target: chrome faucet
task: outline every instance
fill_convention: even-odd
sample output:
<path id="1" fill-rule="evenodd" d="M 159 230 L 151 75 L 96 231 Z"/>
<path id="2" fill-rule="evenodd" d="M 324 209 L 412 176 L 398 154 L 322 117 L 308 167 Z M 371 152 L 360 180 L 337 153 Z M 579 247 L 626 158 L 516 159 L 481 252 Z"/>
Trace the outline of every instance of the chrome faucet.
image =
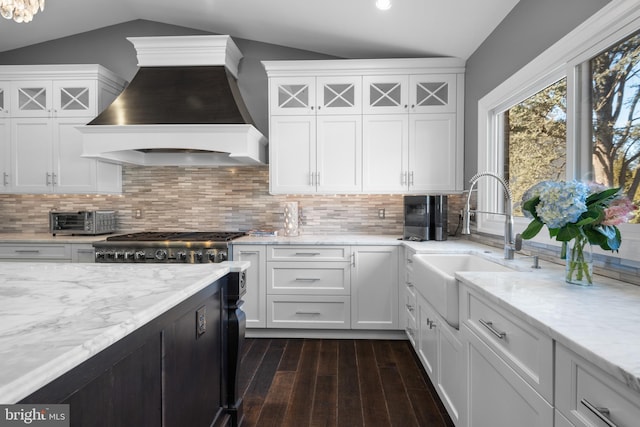
<path id="1" fill-rule="evenodd" d="M 502 177 L 490 172 L 484 172 L 474 175 L 469 182 L 471 185 L 463 214 L 463 225 L 462 234 L 471 235 L 470 226 L 470 204 L 471 194 L 479 178 L 486 176 L 495 178 L 503 187 L 506 201 L 505 206 L 505 212 L 501 213 L 495 212 L 480 211 L 476 210 L 472 212 L 479 213 L 496 214 L 505 216 L 504 235 L 504 259 L 514 259 L 514 254 L 519 249 L 516 244 L 516 240 L 514 234 L 514 226 L 512 200 L 512 194 L 507 184 Z"/>

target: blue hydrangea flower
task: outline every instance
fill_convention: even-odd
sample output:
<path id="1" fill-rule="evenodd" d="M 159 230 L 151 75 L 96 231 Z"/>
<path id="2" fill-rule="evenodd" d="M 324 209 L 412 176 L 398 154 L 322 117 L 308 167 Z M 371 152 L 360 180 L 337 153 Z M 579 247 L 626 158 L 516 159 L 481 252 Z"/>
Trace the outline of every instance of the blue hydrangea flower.
<path id="1" fill-rule="evenodd" d="M 590 192 L 589 188 L 585 183 L 574 180 L 572 181 L 544 181 L 531 188 L 529 197 L 540 197 L 540 202 L 536 207 L 536 212 L 540 219 L 550 228 L 560 228 L 569 223 L 575 223 L 583 212 L 587 212 L 586 200 Z"/>

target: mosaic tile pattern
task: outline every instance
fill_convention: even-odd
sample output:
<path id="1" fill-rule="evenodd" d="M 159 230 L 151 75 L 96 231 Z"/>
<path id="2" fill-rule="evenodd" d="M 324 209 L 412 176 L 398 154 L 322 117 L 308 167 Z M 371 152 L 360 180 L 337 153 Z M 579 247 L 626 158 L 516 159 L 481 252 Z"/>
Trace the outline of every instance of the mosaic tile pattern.
<path id="1" fill-rule="evenodd" d="M 0 226 L 0 232 L 18 232 L 23 231 L 48 232 L 48 211 L 53 210 L 72 211 L 89 209 L 113 209 L 118 211 L 118 230 L 123 231 L 176 230 L 223 230 L 282 229 L 284 202 L 297 201 L 301 209 L 301 232 L 313 234 L 402 234 L 403 214 L 402 195 L 336 195 L 322 196 L 300 195 L 270 195 L 268 191 L 268 166 L 232 168 L 204 168 L 124 166 L 123 171 L 123 194 L 118 196 L 74 195 L 0 195 L 0 210 L 3 220 Z M 454 232 L 458 220 L 457 215 L 463 202 L 461 196 L 451 196 L 449 200 L 450 223 Z M 135 219 L 133 214 L 136 209 L 141 209 L 142 219 Z M 385 219 L 378 219 L 378 209 L 385 209 Z"/>

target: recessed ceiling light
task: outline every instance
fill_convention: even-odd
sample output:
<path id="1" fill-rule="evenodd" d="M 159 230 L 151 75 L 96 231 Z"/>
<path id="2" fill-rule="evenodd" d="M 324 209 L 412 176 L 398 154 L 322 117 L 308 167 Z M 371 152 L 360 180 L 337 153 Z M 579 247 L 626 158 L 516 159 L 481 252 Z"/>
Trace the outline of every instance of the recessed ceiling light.
<path id="1" fill-rule="evenodd" d="M 390 9 L 391 5 L 391 0 L 376 0 L 376 7 L 381 10 L 386 10 Z"/>

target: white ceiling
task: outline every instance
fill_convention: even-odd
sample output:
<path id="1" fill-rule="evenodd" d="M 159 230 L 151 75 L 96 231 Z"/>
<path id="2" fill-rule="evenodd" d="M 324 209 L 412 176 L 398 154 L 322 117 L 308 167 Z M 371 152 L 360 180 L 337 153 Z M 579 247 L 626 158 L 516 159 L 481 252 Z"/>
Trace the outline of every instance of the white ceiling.
<path id="1" fill-rule="evenodd" d="M 143 19 L 192 28 L 205 31 L 348 58 L 439 56 L 450 56 L 467 59 L 516 4 L 518 0 L 396 0 L 388 11 L 379 11 L 374 7 L 375 0 L 171 0 L 47 0 L 45 10 L 37 14 L 31 23 L 22 24 L 0 19 L 0 52 L 72 35 L 132 20 Z"/>

